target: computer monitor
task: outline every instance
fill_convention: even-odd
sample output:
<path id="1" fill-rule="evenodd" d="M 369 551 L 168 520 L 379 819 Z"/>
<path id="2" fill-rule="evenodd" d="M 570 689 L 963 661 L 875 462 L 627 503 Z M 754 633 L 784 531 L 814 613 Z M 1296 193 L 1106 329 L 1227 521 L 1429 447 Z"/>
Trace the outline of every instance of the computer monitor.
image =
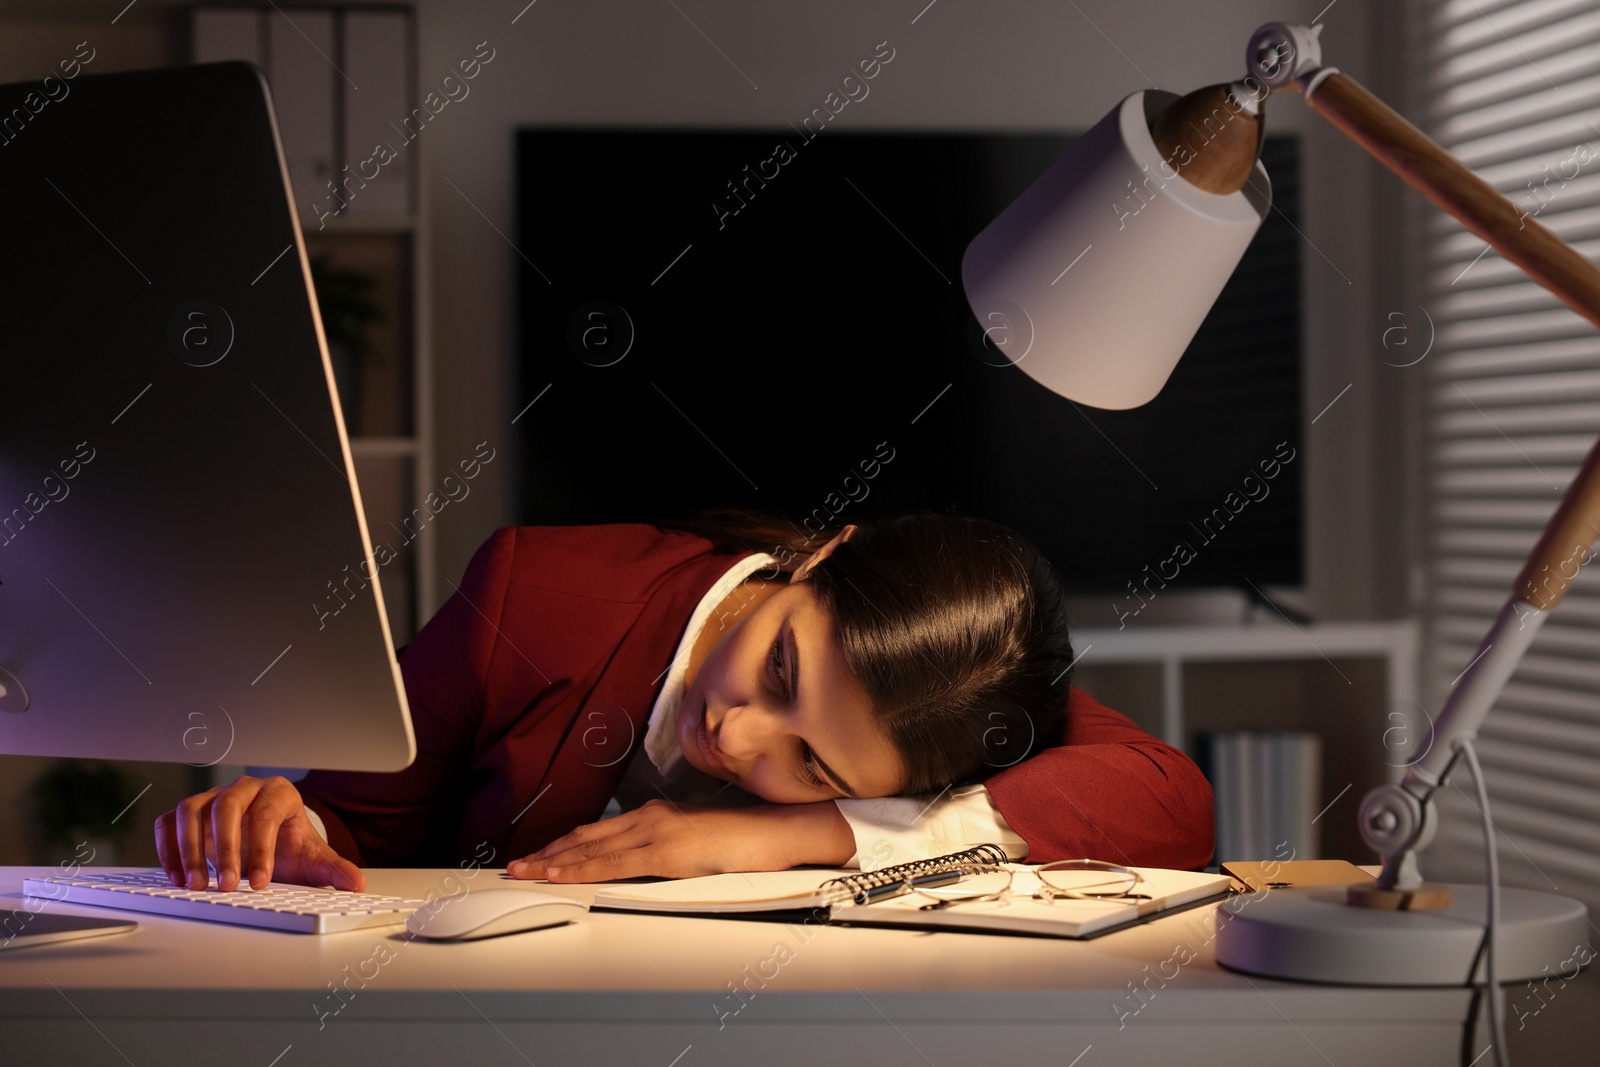
<path id="1" fill-rule="evenodd" d="M 415 743 L 374 557 L 265 79 L 251 64 L 221 64 L 0 86 L 0 201 L 7 205 L 0 283 L 0 753 L 391 771 L 411 763 Z"/>

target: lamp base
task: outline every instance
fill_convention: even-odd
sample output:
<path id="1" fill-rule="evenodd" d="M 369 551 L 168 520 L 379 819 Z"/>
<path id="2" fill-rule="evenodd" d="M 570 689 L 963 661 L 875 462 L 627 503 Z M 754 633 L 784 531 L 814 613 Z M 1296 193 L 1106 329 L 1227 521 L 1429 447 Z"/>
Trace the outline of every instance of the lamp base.
<path id="1" fill-rule="evenodd" d="M 1442 883 L 1424 882 L 1410 889 L 1380 889 L 1373 883 L 1360 883 L 1347 886 L 1346 903 L 1353 906 L 1393 910 L 1439 910 L 1448 908 L 1452 900 L 1450 885 Z"/>
<path id="2" fill-rule="evenodd" d="M 1215 943 L 1216 962 L 1232 970 L 1271 978 L 1351 985 L 1394 986 L 1460 986 L 1484 980 L 1486 961 L 1480 951 L 1485 928 L 1486 890 L 1482 885 L 1453 884 L 1449 907 L 1426 911 L 1389 910 L 1346 905 L 1344 887 L 1275 888 L 1260 896 L 1242 897 L 1218 910 Z M 1568 978 L 1589 961 L 1587 908 L 1576 900 L 1549 892 L 1501 887 L 1496 949 L 1498 978 L 1502 984 L 1555 975 Z"/>

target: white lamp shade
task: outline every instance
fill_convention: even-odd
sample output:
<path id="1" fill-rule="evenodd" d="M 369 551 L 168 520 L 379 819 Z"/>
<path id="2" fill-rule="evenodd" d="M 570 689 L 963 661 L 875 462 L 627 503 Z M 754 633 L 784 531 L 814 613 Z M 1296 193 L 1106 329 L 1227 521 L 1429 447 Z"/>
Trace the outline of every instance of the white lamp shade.
<path id="1" fill-rule="evenodd" d="M 1172 162 L 1163 160 L 1149 132 L 1149 121 L 1179 97 L 1159 89 L 1130 94 L 968 244 L 962 263 L 963 284 L 970 307 L 993 347 L 1040 383 L 1062 396 L 1099 408 L 1124 409 L 1146 404 L 1160 391 L 1270 209 L 1270 183 L 1259 160 L 1249 183 L 1238 192 L 1222 196 L 1200 189 L 1177 174 Z M 1189 145 L 1197 151 L 1205 134 L 1197 130 Z"/>

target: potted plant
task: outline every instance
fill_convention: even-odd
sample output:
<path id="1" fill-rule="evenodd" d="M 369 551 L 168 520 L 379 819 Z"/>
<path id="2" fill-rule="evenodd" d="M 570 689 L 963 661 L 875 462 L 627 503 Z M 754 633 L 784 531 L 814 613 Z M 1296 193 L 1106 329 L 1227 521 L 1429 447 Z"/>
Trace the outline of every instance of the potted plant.
<path id="1" fill-rule="evenodd" d="M 348 433 L 353 436 L 359 433 L 359 405 L 364 364 L 378 355 L 366 336 L 366 326 L 382 319 L 382 312 L 370 294 L 376 282 L 367 275 L 335 266 L 326 252 L 310 258 L 312 278 L 339 397 Z"/>

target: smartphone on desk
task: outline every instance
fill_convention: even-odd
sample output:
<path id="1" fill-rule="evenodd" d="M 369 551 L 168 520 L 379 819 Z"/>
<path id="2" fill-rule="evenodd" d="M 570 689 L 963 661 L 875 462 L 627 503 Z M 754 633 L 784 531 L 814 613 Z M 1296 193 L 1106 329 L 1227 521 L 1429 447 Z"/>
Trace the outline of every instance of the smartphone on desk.
<path id="1" fill-rule="evenodd" d="M 1375 877 L 1345 860 L 1290 860 L 1261 862 L 1251 861 L 1232 861 L 1221 864 L 1220 870 L 1235 880 L 1235 890 L 1239 892 L 1254 892 L 1264 889 L 1315 886 L 1338 886 L 1373 882 Z"/>

